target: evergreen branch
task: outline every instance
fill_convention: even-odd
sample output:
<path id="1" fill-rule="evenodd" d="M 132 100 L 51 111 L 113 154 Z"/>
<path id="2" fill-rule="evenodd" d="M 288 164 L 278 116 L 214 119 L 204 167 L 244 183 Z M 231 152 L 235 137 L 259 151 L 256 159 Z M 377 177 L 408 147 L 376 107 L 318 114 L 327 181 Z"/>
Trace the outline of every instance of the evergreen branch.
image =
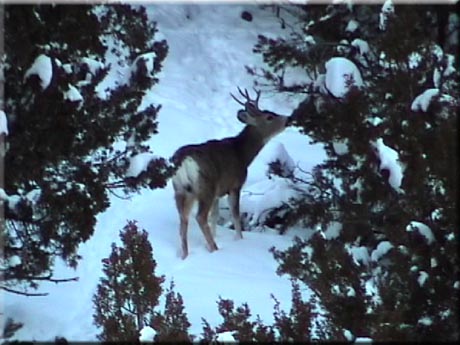
<path id="1" fill-rule="evenodd" d="M 98 167 L 102 166 L 106 166 L 111 163 L 123 156 L 127 154 L 128 150 L 126 150 L 119 152 L 119 153 L 107 160 L 95 163 L 92 163 L 93 166 Z"/>

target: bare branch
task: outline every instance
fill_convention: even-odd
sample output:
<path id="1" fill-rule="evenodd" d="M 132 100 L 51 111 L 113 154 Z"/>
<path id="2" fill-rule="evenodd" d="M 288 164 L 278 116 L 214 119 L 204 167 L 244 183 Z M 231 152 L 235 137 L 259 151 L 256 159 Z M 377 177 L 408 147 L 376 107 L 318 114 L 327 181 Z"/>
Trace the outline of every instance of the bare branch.
<path id="1" fill-rule="evenodd" d="M 17 280 L 38 281 L 47 281 L 52 282 L 57 284 L 60 283 L 74 281 L 78 281 L 79 277 L 66 278 L 60 279 L 51 278 L 51 274 L 46 276 L 38 276 L 18 275 L 8 275 L 8 272 L 4 272 L 7 273 L 3 276 L 4 280 Z"/>
<path id="2" fill-rule="evenodd" d="M 117 181 L 104 184 L 104 187 L 110 190 L 111 189 L 115 189 L 127 187 L 126 186 L 125 180 L 119 180 Z"/>
<path id="3" fill-rule="evenodd" d="M 0 289 L 2 289 L 8 292 L 20 295 L 22 295 L 30 297 L 42 296 L 46 296 L 49 294 L 47 293 L 31 293 L 19 291 L 5 287 L 6 286 L 0 286 Z"/>
<path id="4" fill-rule="evenodd" d="M 129 196 L 122 196 L 116 193 L 112 189 L 113 187 L 108 189 L 109 193 L 122 200 L 130 200 L 133 199 Z M 119 186 L 121 187 L 117 187 L 120 188 L 125 186 Z M 115 188 L 117 188 L 116 186 Z"/>

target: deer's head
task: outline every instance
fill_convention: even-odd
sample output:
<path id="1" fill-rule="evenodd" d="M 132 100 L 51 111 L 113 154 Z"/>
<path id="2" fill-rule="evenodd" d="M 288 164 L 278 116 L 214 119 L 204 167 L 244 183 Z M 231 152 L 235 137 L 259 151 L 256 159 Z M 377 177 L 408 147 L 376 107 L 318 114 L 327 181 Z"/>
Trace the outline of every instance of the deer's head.
<path id="1" fill-rule="evenodd" d="M 288 122 L 289 117 L 280 115 L 270 111 L 260 109 L 258 103 L 260 96 L 260 91 L 255 90 L 256 94 L 256 99 L 251 99 L 247 90 L 243 92 L 238 86 L 238 91 L 245 100 L 245 101 L 238 100 L 232 93 L 231 95 L 234 100 L 244 107 L 244 109 L 239 110 L 237 114 L 239 121 L 255 128 L 265 138 L 265 142 L 285 129 Z"/>

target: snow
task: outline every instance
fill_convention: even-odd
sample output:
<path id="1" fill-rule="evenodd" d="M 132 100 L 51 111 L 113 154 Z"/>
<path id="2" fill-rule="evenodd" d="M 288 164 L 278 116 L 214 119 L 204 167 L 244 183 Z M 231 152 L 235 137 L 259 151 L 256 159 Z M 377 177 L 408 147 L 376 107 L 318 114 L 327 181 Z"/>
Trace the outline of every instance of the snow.
<path id="1" fill-rule="evenodd" d="M 451 75 L 457 71 L 457 70 L 455 67 L 456 62 L 456 58 L 455 56 L 451 54 L 447 54 L 447 67 L 444 72 L 443 75 L 446 77 Z"/>
<path id="2" fill-rule="evenodd" d="M 4 111 L 2 110 L 0 110 L 0 135 L 3 134 L 8 135 L 8 123 L 6 115 Z"/>
<path id="3" fill-rule="evenodd" d="M 420 286 L 423 287 L 423 286 L 428 278 L 429 277 L 428 273 L 424 271 L 420 271 L 419 274 L 419 276 L 417 280 Z"/>
<path id="4" fill-rule="evenodd" d="M 0 188 L 0 200 L 3 201 L 7 200 L 8 199 L 8 195 L 6 193 L 3 188 Z"/>
<path id="5" fill-rule="evenodd" d="M 369 117 L 365 120 L 367 121 L 373 126 L 375 127 L 379 125 L 383 122 L 383 119 L 377 116 L 373 116 L 375 117 Z"/>
<path id="6" fill-rule="evenodd" d="M 345 31 L 348 32 L 352 32 L 356 31 L 359 27 L 359 23 L 356 21 L 352 19 L 348 22 L 346 29 L 345 27 Z"/>
<path id="7" fill-rule="evenodd" d="M 16 194 L 12 195 L 8 195 L 3 188 L 0 188 L 0 201 L 3 201 L 8 203 L 8 207 L 12 210 L 14 211 L 17 205 L 21 200 L 21 198 L 20 196 Z"/>
<path id="8" fill-rule="evenodd" d="M 414 111 L 421 111 L 426 112 L 432 100 L 435 96 L 439 95 L 439 89 L 437 88 L 431 88 L 426 90 L 415 98 L 411 105 L 411 110 Z"/>
<path id="9" fill-rule="evenodd" d="M 133 74 L 138 72 L 140 66 L 143 65 L 145 68 L 146 77 L 150 77 L 150 78 L 154 77 L 153 68 L 154 70 L 154 62 L 156 57 L 156 53 L 154 52 L 149 52 L 138 56 L 134 61 L 131 68 Z"/>
<path id="10" fill-rule="evenodd" d="M 352 46 L 357 48 L 359 52 L 360 55 L 368 55 L 370 50 L 369 45 L 366 41 L 358 38 L 355 38 L 351 43 Z"/>
<path id="11" fill-rule="evenodd" d="M 393 60 L 388 60 L 387 56 L 386 55 L 383 51 L 381 51 L 378 59 L 379 65 L 387 69 L 397 68 L 398 66 L 398 64 Z"/>
<path id="12" fill-rule="evenodd" d="M 107 46 L 107 50 L 104 59 L 109 63 L 112 61 L 111 67 L 102 82 L 100 82 L 96 88 L 96 91 L 99 98 L 106 99 L 112 89 L 120 86 L 125 85 L 129 82 L 129 78 L 131 74 L 130 67 L 129 51 L 126 47 L 122 46 L 109 34 L 106 34 L 99 38 L 103 44 Z M 90 62 L 89 66 L 91 72 L 91 68 L 98 68 L 102 66 L 96 62 Z M 83 60 L 88 64 L 89 60 Z"/>
<path id="13" fill-rule="evenodd" d="M 280 206 L 284 203 L 288 203 L 290 199 L 296 197 L 296 192 L 290 187 L 291 185 L 289 181 L 284 178 L 281 178 L 277 176 L 273 176 L 270 180 L 263 180 L 242 189 L 241 204 L 241 211 L 251 213 L 252 217 L 249 224 L 254 225 L 263 221 L 271 210 Z"/>
<path id="14" fill-rule="evenodd" d="M 344 330 L 344 335 L 348 341 L 351 341 L 349 342 L 353 341 L 354 337 L 352 333 L 350 333 L 352 332 L 348 330 Z"/>
<path id="15" fill-rule="evenodd" d="M 419 323 L 423 325 L 428 326 L 432 325 L 433 321 L 430 317 L 424 317 L 420 319 L 419 318 L 418 323 Z"/>
<path id="16" fill-rule="evenodd" d="M 368 337 L 356 337 L 356 338 L 354 343 L 358 344 L 367 343 L 371 343 L 373 342 L 372 338 Z"/>
<path id="17" fill-rule="evenodd" d="M 139 341 L 142 342 L 153 342 L 153 340 L 156 334 L 156 331 L 152 328 L 148 326 L 146 326 L 141 329 L 140 334 Z"/>
<path id="18" fill-rule="evenodd" d="M 349 152 L 348 145 L 348 140 L 337 140 L 332 143 L 333 147 L 334 150 L 337 155 L 343 155 L 348 153 Z"/>
<path id="19" fill-rule="evenodd" d="M 407 227 L 406 226 L 406 231 L 411 232 L 415 230 L 419 230 L 418 231 L 426 240 L 428 244 L 429 244 L 433 243 L 435 239 L 432 230 L 427 225 L 417 221 L 411 221 Z"/>
<path id="20" fill-rule="evenodd" d="M 312 45 L 316 44 L 316 42 L 314 38 L 314 36 L 308 35 L 307 34 L 304 38 L 304 42 L 308 44 L 308 45 Z"/>
<path id="21" fill-rule="evenodd" d="M 326 70 L 325 81 L 325 85 L 331 94 L 338 98 L 344 97 L 349 90 L 350 86 L 350 81 L 353 80 L 353 85 L 359 88 L 363 85 L 363 81 L 359 70 L 357 66 L 351 61 L 345 58 L 341 57 L 334 57 L 325 63 Z"/>
<path id="22" fill-rule="evenodd" d="M 356 297 L 356 292 L 354 288 L 350 286 L 347 286 L 346 296 L 349 297 Z"/>
<path id="23" fill-rule="evenodd" d="M 219 342 L 236 342 L 235 338 L 233 336 L 233 332 L 231 331 L 227 331 L 225 332 L 219 333 L 216 340 Z"/>
<path id="24" fill-rule="evenodd" d="M 379 261 L 381 258 L 382 257 L 388 253 L 393 247 L 393 245 L 388 241 L 383 241 L 378 244 L 376 249 L 372 251 L 371 256 L 371 260 L 375 262 Z"/>
<path id="25" fill-rule="evenodd" d="M 25 197 L 28 201 L 34 204 L 37 203 L 40 197 L 41 193 L 41 189 L 37 188 L 36 188 L 34 189 L 33 189 L 26 194 Z"/>
<path id="26" fill-rule="evenodd" d="M 362 264 L 366 266 L 369 264 L 370 258 L 368 250 L 368 248 L 363 246 L 355 247 L 351 247 L 346 246 L 347 251 L 352 255 L 353 260 L 357 265 L 361 265 Z"/>
<path id="27" fill-rule="evenodd" d="M 325 84 L 325 74 L 319 74 L 313 84 L 314 90 L 318 91 L 324 94 L 327 94 L 327 90 Z"/>
<path id="28" fill-rule="evenodd" d="M 435 87 L 435 88 L 439 88 L 441 81 L 441 73 L 438 68 L 435 68 L 433 74 L 433 83 Z"/>
<path id="29" fill-rule="evenodd" d="M 437 61 L 441 61 L 444 55 L 443 49 L 437 44 L 434 44 L 432 47 L 432 52 L 434 56 L 435 56 Z"/>
<path id="30" fill-rule="evenodd" d="M 69 90 L 64 93 L 64 99 L 68 100 L 71 102 L 78 102 L 83 101 L 83 98 L 81 94 L 78 90 L 77 88 L 72 85 L 69 84 Z"/>
<path id="31" fill-rule="evenodd" d="M 55 264 L 55 278 L 79 276 L 78 282 L 58 284 L 43 282 L 37 292 L 48 292 L 49 296 L 32 298 L 8 294 L 5 299 L 5 315 L 25 324 L 14 336 L 18 340 L 53 341 L 57 335 L 73 341 L 95 341 L 99 331 L 93 324 L 93 307 L 92 298 L 102 273 L 101 259 L 109 256 L 112 242 L 119 243 L 118 233 L 126 224 L 126 219 L 136 219 L 140 227 L 147 230 L 157 265 L 156 273 L 165 275 L 167 282 L 174 280 L 176 290 L 184 299 L 185 310 L 192 325 L 189 332 L 198 336 L 202 333 L 202 317 L 214 327 L 222 321 L 217 309 L 218 296 L 235 300 L 235 306 L 247 302 L 253 314 L 259 314 L 263 322 L 273 323 L 273 295 L 280 301 L 282 310 L 289 310 L 291 303 L 291 283 L 288 276 L 277 276 L 278 265 L 269 250 L 273 246 L 281 250 L 291 245 L 294 236 L 305 236 L 305 230 L 292 230 L 282 236 L 274 229 L 244 231 L 242 240 L 235 240 L 234 231 L 225 226 L 216 226 L 216 240 L 219 250 L 209 254 L 203 236 L 194 218 L 189 219 L 189 257 L 185 260 L 180 259 L 179 221 L 174 202 L 172 185 L 170 181 L 164 189 L 144 190 L 127 200 L 112 197 L 110 209 L 98 215 L 94 235 L 79 247 L 79 253 L 83 258 L 76 270 L 68 268 L 58 259 Z M 169 50 L 157 85 L 143 96 L 142 106 L 161 104 L 158 132 L 148 143 L 156 155 L 168 158 L 182 145 L 202 142 L 237 134 L 244 127 L 235 117 L 240 106 L 228 95 L 236 92 L 237 86 L 250 90 L 254 79 L 246 73 L 245 65 L 264 66 L 262 57 L 251 52 L 259 34 L 289 36 L 290 31 L 273 24 L 272 13 L 250 4 L 202 5 L 178 4 L 156 4 L 148 6 L 149 17 L 157 21 L 160 32 L 168 42 Z M 289 198 L 282 178 L 267 179 L 267 162 L 274 157 L 282 157 L 285 162 L 292 162 L 307 171 L 324 160 L 326 155 L 322 144 L 309 144 L 309 138 L 293 128 L 288 128 L 270 141 L 250 166 L 242 197 L 242 209 L 252 209 L 262 214 L 265 209 Z M 132 64 L 121 47 L 117 47 L 108 33 L 102 38 L 109 47 L 104 62 L 113 67 L 95 90 L 102 99 L 106 90 L 128 83 Z M 261 94 L 260 107 L 288 116 L 303 99 L 299 96 L 295 97 Z M 152 156 L 146 153 L 130 160 L 130 175 L 134 176 L 144 170 Z M 243 9 L 253 13 L 253 22 L 243 21 L 240 16 Z M 51 74 L 46 78 L 43 69 L 29 72 L 40 73 L 40 79 L 51 81 Z M 159 311 L 165 302 L 161 297 Z M 187 11 L 191 13 L 191 19 L 186 18 Z M 8 202 L 13 201 L 14 196 L 8 196 Z"/>
<path id="32" fill-rule="evenodd" d="M 328 240 L 334 239 L 338 238 L 342 229 L 342 224 L 338 222 L 331 222 L 328 226 L 326 230 L 321 233 L 323 237 L 324 238 Z"/>
<path id="33" fill-rule="evenodd" d="M 387 169 L 390 173 L 388 181 L 391 186 L 397 191 L 399 192 L 403 191 L 400 188 L 402 182 L 403 176 L 403 167 L 399 161 L 399 155 L 395 150 L 388 146 L 386 146 L 382 138 L 378 138 L 376 142 L 371 144 L 376 148 L 380 161 L 380 170 Z"/>
<path id="34" fill-rule="evenodd" d="M 144 152 L 130 157 L 129 162 L 129 166 L 127 170 L 126 175 L 128 177 L 136 177 L 144 171 L 146 171 L 151 160 L 155 158 L 153 154 L 148 152 Z"/>
<path id="35" fill-rule="evenodd" d="M 420 53 L 416 52 L 409 54 L 409 58 L 408 65 L 410 69 L 414 69 L 418 67 L 423 58 Z"/>
<path id="36" fill-rule="evenodd" d="M 380 21 L 379 22 L 379 28 L 380 30 L 384 30 L 386 29 L 387 21 L 389 15 L 394 13 L 394 5 L 392 0 L 386 0 L 382 6 L 380 15 L 379 16 Z"/>
<path id="37" fill-rule="evenodd" d="M 283 167 L 287 172 L 293 172 L 295 168 L 295 163 L 294 161 L 287 151 L 284 145 L 280 142 L 276 142 L 272 144 L 273 149 L 267 152 L 267 154 L 263 155 L 262 158 L 267 164 L 271 162 L 279 161 Z"/>
<path id="38" fill-rule="evenodd" d="M 301 67 L 288 67 L 283 70 L 283 82 L 285 87 L 288 87 L 297 85 L 308 82 L 310 79 L 310 77 L 305 68 Z M 311 42 L 312 45 L 315 42 Z"/>
<path id="39" fill-rule="evenodd" d="M 52 63 L 51 58 L 45 55 L 41 54 L 35 60 L 30 68 L 26 72 L 24 76 L 25 81 L 26 80 L 33 75 L 37 75 L 39 77 L 40 83 L 42 90 L 45 90 L 49 85 L 51 81 L 53 74 Z"/>
<path id="40" fill-rule="evenodd" d="M 89 71 L 92 75 L 94 75 L 100 70 L 104 68 L 104 63 L 101 62 L 101 61 L 91 58 L 87 57 L 83 57 L 85 58 L 82 58 L 81 62 L 88 67 Z"/>

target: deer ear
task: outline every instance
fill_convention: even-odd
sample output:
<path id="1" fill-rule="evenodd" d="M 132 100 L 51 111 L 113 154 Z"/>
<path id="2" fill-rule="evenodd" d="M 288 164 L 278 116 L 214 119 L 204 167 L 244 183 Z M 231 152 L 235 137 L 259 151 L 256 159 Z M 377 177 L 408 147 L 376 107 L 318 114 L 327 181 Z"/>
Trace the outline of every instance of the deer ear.
<path id="1" fill-rule="evenodd" d="M 237 114 L 237 117 L 240 122 L 247 124 L 248 122 L 248 117 L 249 117 L 248 113 L 244 110 L 239 110 Z"/>

